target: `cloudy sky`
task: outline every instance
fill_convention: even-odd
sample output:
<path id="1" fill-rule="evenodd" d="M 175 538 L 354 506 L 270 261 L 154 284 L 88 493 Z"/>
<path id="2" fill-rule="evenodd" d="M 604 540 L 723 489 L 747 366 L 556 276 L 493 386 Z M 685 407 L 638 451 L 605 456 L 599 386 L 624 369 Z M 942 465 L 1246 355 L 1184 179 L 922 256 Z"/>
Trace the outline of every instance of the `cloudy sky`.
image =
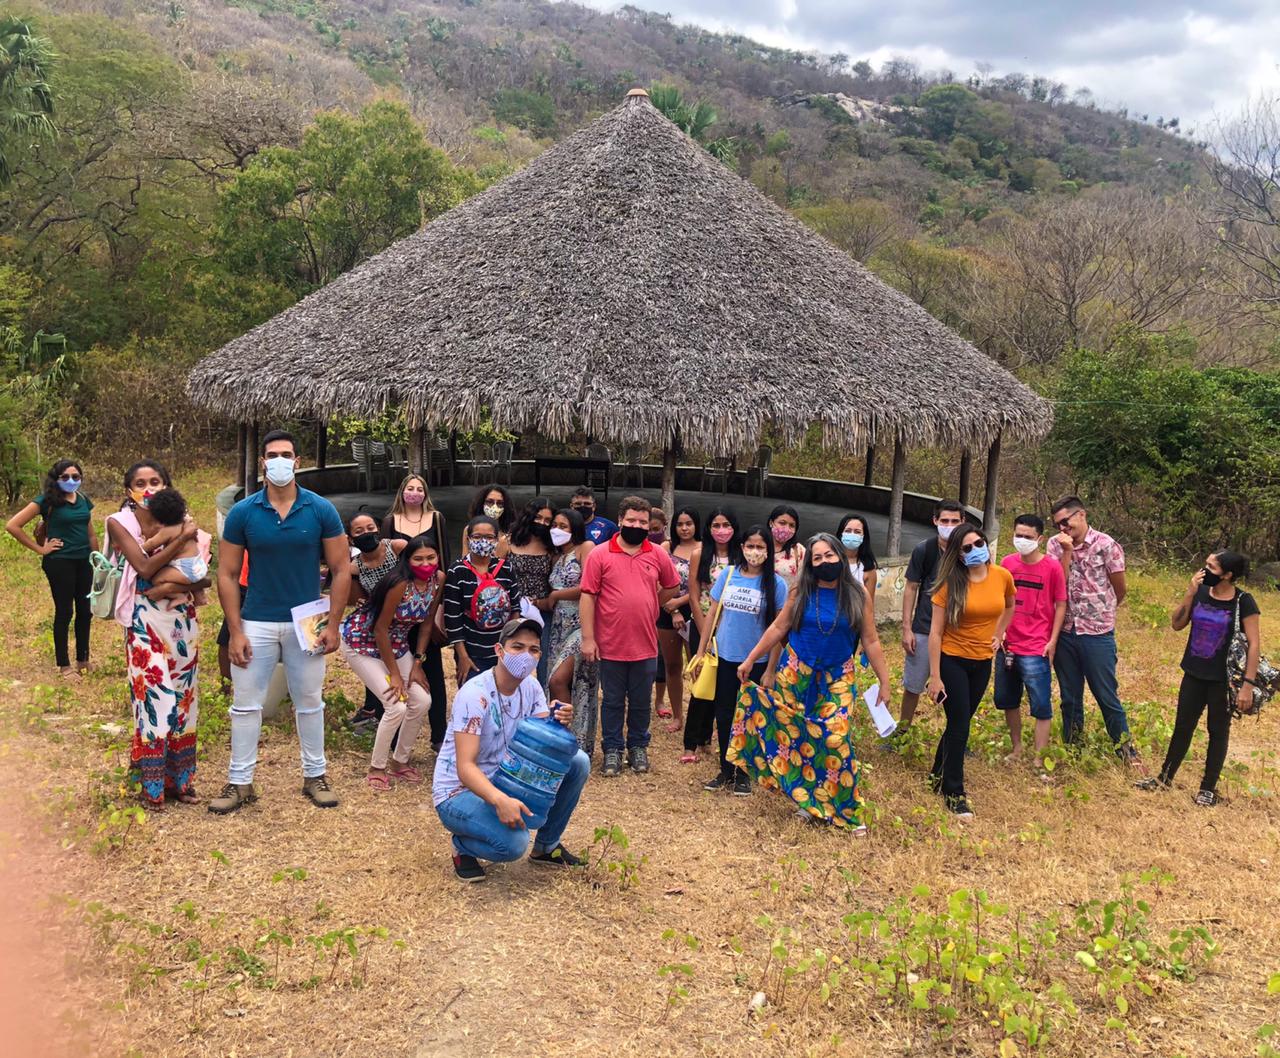
<path id="1" fill-rule="evenodd" d="M 638 7 L 669 13 L 675 21 L 740 32 L 774 46 L 842 53 L 878 64 L 895 55 L 909 55 L 928 70 L 949 69 L 962 78 L 972 73 L 977 63 L 990 63 L 996 75 L 1013 71 L 1044 75 L 1066 83 L 1071 91 L 1087 85 L 1101 104 L 1113 108 L 1126 104 L 1133 113 L 1179 117 L 1183 127 L 1207 136 L 1214 113 L 1227 117 L 1237 112 L 1251 94 L 1280 91 L 1280 0 L 1198 0 L 1190 5 L 1173 0 L 874 0 L 631 0 Z M 619 0 L 586 0 L 601 9 L 616 9 Z"/>

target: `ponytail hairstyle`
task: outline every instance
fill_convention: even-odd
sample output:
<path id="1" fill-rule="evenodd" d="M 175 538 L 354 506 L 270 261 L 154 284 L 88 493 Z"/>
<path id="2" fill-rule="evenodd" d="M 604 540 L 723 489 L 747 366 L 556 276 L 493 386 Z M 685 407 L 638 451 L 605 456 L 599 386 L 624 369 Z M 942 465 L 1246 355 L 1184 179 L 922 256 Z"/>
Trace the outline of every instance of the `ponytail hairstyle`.
<path id="1" fill-rule="evenodd" d="M 946 623 L 947 627 L 956 627 L 961 623 L 966 609 L 969 583 L 969 568 L 964 564 L 962 548 L 968 542 L 989 544 L 982 530 L 965 521 L 953 534 L 943 555 L 937 579 L 930 589 L 931 596 L 945 585 L 947 590 Z"/>
<path id="2" fill-rule="evenodd" d="M 810 537 L 806 544 L 806 558 L 795 583 L 791 627 L 793 631 L 800 629 L 810 598 L 817 592 L 818 584 L 813 563 L 813 548 L 816 543 L 825 543 L 840 561 L 840 571 L 836 588 L 838 605 L 847 618 L 855 635 L 860 636 L 866 601 L 866 592 L 853 577 L 849 567 L 849 553 L 835 536 L 826 532 L 819 532 Z"/>
<path id="3" fill-rule="evenodd" d="M 378 582 L 370 596 L 368 605 L 371 625 L 377 622 L 386 598 L 391 589 L 397 585 L 415 580 L 410 564 L 411 556 L 420 550 L 426 548 L 436 553 L 438 566 L 440 562 L 439 550 L 433 537 L 424 533 L 410 540 L 402 550 L 394 567 Z"/>
<path id="4" fill-rule="evenodd" d="M 740 537 L 739 553 L 747 540 L 758 536 L 763 540 L 766 548 L 766 557 L 760 572 L 760 588 L 762 595 L 762 609 L 761 616 L 764 629 L 772 624 L 777 615 L 777 608 L 775 575 L 775 542 L 769 527 L 757 524 L 749 527 Z M 743 572 L 747 573 L 747 564 L 745 558 L 740 558 L 737 568 Z"/>

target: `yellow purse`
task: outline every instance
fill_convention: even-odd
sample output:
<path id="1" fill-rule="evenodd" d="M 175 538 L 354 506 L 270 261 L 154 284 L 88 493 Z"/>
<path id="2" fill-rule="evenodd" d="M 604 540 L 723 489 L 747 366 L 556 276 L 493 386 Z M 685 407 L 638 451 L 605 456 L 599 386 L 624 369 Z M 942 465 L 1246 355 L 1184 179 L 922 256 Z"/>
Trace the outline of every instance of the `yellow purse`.
<path id="1" fill-rule="evenodd" d="M 696 655 L 688 661 L 684 669 L 684 675 L 689 683 L 691 696 L 706 700 L 714 699 L 719 659 L 715 636 L 722 610 L 721 604 L 717 602 L 713 613 L 710 634 L 710 642 L 707 652 L 700 658 Z M 726 592 L 732 580 L 733 572 L 731 568 L 725 584 Z"/>

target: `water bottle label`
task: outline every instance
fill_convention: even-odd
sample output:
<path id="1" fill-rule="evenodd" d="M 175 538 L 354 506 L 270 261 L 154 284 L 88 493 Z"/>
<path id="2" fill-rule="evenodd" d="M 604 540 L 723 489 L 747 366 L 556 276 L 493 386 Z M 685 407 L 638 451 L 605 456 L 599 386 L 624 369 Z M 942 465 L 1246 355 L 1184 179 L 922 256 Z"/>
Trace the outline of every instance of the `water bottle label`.
<path id="1" fill-rule="evenodd" d="M 555 794 L 563 777 L 563 773 L 550 771 L 524 759 L 519 758 L 508 752 L 500 764 L 500 770 L 508 776 L 533 788 Z"/>

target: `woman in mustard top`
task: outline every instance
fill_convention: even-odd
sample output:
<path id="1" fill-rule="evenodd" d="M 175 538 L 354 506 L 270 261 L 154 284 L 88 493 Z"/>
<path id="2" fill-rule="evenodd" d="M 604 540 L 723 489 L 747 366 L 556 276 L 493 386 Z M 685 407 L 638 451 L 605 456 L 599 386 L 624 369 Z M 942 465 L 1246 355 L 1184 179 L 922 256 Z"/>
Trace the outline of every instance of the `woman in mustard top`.
<path id="1" fill-rule="evenodd" d="M 928 642 L 930 665 L 929 694 L 945 708 L 946 726 L 938 745 L 930 777 L 931 786 L 943 795 L 949 810 L 961 818 L 973 817 L 964 788 L 964 760 L 971 722 L 990 681 L 993 655 L 1000 644 L 1014 612 L 1015 589 L 1011 573 L 993 562 L 989 546 L 982 530 L 964 525 L 952 535 L 940 566 L 937 583 L 933 587 L 931 628 Z"/>

